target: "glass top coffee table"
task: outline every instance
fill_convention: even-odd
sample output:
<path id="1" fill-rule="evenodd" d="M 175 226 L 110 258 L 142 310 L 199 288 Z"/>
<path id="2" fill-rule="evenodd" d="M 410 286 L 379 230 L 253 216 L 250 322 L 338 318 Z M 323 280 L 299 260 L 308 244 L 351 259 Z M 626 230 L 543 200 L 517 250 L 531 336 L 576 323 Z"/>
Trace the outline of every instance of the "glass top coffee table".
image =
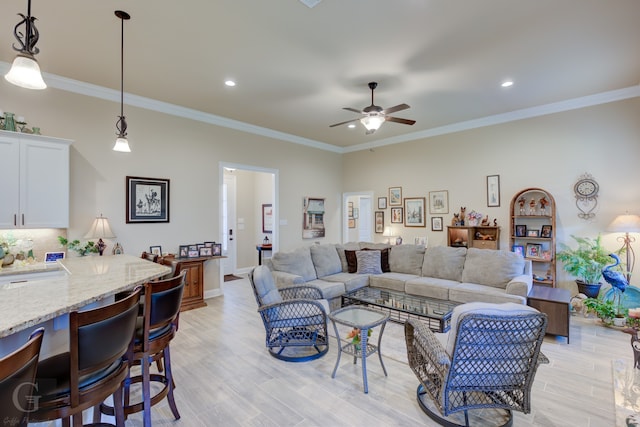
<path id="1" fill-rule="evenodd" d="M 385 375 L 387 377 L 387 372 L 383 362 L 380 350 L 381 341 L 386 323 L 390 314 L 362 306 L 354 305 L 342 308 L 328 314 L 333 324 L 338 344 L 338 357 L 332 375 L 334 379 L 341 359 L 342 351 L 353 356 L 353 363 L 356 364 L 358 356 L 362 361 L 362 370 L 364 389 L 364 393 L 368 393 L 368 387 L 366 367 L 366 358 L 371 355 L 377 352 Z M 337 324 L 349 326 L 360 330 L 360 342 L 356 343 L 349 341 L 345 342 L 341 340 Z M 369 329 L 381 325 L 377 346 L 367 342 Z"/>
<path id="2" fill-rule="evenodd" d="M 403 323 L 410 318 L 417 318 L 428 324 L 429 328 L 436 332 L 446 332 L 450 329 L 451 311 L 460 303 L 432 298 L 406 294 L 401 292 L 380 288 L 364 287 L 342 295 L 342 306 L 346 307 L 354 304 L 372 306 L 388 313 L 392 321 Z"/>

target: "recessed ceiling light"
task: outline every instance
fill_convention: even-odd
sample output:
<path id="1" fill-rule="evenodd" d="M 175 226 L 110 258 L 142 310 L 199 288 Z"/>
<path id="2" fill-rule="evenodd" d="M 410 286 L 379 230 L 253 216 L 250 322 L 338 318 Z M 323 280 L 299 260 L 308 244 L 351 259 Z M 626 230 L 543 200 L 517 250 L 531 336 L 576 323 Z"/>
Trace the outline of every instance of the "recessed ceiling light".
<path id="1" fill-rule="evenodd" d="M 357 126 L 353 123 L 352 123 L 348 125 L 348 128 L 354 128 Z"/>
<path id="2" fill-rule="evenodd" d="M 226 86 L 232 87 L 236 86 L 236 82 L 232 80 L 226 80 L 225 83 Z"/>
<path id="3" fill-rule="evenodd" d="M 509 80 L 505 81 L 500 85 L 504 88 L 512 86 L 514 83 L 513 81 Z"/>

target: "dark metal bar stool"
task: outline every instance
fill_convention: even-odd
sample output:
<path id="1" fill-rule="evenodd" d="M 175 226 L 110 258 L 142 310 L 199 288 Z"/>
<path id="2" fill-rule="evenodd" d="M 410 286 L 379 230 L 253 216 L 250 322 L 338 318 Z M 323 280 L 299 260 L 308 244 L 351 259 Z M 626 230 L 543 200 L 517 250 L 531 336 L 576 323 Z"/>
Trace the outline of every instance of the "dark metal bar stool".
<path id="1" fill-rule="evenodd" d="M 44 332 L 44 328 L 39 328 L 32 332 L 27 342 L 15 351 L 0 359 L 0 418 L 5 424 L 9 421 L 12 426 L 21 427 L 27 426 L 29 419 L 29 415 L 34 406 L 35 400 L 33 395 L 36 372 L 40 350 Z"/>
<path id="2" fill-rule="evenodd" d="M 36 380 L 39 396 L 38 407 L 30 416 L 30 422 L 36 422 L 62 419 L 63 426 L 68 426 L 72 417 L 74 426 L 82 426 L 82 412 L 86 409 L 94 407 L 94 417 L 100 413 L 95 408 L 108 397 L 113 395 L 116 423 L 117 427 L 124 426 L 123 385 L 129 371 L 127 354 L 131 351 L 138 313 L 141 287 L 138 287 L 127 297 L 112 304 L 91 310 L 70 312 L 69 319 L 70 351 L 43 360 L 39 363 Z"/>

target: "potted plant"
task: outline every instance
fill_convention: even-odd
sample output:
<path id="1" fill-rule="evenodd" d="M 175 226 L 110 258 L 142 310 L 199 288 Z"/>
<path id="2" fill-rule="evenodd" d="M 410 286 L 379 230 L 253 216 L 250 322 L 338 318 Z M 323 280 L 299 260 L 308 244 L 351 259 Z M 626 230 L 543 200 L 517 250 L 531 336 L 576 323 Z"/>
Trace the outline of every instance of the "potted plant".
<path id="1" fill-rule="evenodd" d="M 557 253 L 556 258 L 562 262 L 564 270 L 576 278 L 576 283 L 580 292 L 591 298 L 597 298 L 600 289 L 602 274 L 602 269 L 610 263 L 611 259 L 608 255 L 612 252 L 607 250 L 601 245 L 601 235 L 594 239 L 583 237 L 577 237 L 572 235 L 571 237 L 577 242 L 578 247 L 573 249 L 565 244 L 560 244 L 561 251 Z"/>
<path id="2" fill-rule="evenodd" d="M 74 240 L 70 242 L 62 236 L 58 236 L 58 239 L 61 245 L 67 248 L 76 252 L 80 256 L 85 256 L 91 253 L 99 253 L 99 247 L 93 241 L 89 241 L 83 246 L 78 239 Z"/>
<path id="3" fill-rule="evenodd" d="M 604 324 L 610 325 L 613 323 L 617 315 L 616 312 L 617 311 L 614 302 L 611 300 L 605 300 L 597 298 L 590 298 L 592 297 L 584 299 L 584 305 L 591 311 L 595 312 L 596 316 L 602 320 Z"/>

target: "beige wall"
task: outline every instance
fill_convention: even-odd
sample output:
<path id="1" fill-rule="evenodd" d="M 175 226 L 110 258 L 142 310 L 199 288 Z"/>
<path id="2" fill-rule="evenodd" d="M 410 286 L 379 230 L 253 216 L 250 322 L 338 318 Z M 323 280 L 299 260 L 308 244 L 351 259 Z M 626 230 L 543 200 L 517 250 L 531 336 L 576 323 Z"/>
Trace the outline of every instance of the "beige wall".
<path id="1" fill-rule="evenodd" d="M 462 132 L 412 142 L 344 154 L 344 192 L 373 190 L 375 197 L 388 196 L 388 187 L 402 185 L 403 197 L 428 197 L 429 191 L 449 190 L 449 214 L 443 215 L 445 228 L 450 222 L 453 212 L 464 206 L 497 219 L 502 231 L 500 242 L 502 250 L 508 248 L 509 206 L 512 196 L 524 188 L 539 187 L 546 189 L 554 196 L 557 204 L 557 237 L 560 242 L 570 242 L 570 235 L 593 236 L 602 233 L 606 248 L 616 250 L 619 246 L 615 234 L 607 233 L 605 229 L 615 216 L 626 211 L 640 214 L 640 104 L 639 98 Z M 591 173 L 600 184 L 597 215 L 592 222 L 578 219 L 573 188 L 574 182 L 585 172 Z M 500 174 L 501 206 L 488 208 L 486 201 L 486 175 Z M 412 242 L 414 237 L 425 234 L 425 229 L 394 226 L 394 231 L 399 231 L 405 242 Z M 431 232 L 429 213 L 426 230 L 430 245 L 446 245 L 446 232 Z M 557 269 L 564 286 L 571 286 L 571 279 Z M 385 209 L 385 224 L 389 222 L 390 208 Z M 639 272 L 631 282 L 640 286 Z M 385 239 L 380 235 L 375 236 L 380 242 Z"/>

